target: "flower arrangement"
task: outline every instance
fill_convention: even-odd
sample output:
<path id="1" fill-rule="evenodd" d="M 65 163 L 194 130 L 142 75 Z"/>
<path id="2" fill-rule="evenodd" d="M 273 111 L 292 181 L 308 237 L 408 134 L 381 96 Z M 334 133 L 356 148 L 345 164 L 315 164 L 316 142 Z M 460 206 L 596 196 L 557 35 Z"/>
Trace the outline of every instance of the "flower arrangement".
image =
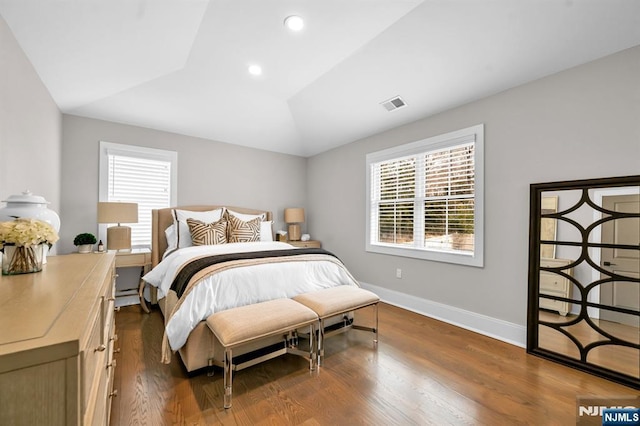
<path id="1" fill-rule="evenodd" d="M 46 243 L 51 247 L 59 238 L 58 234 L 50 224 L 36 219 L 23 218 L 19 218 L 12 221 L 4 222 L 0 222 L 0 249 L 3 249 L 5 245 L 14 245 L 20 247 L 36 245 Z"/>
<path id="2" fill-rule="evenodd" d="M 36 272 L 42 270 L 43 255 L 43 245 L 46 244 L 50 247 L 60 238 L 54 228 L 49 224 L 40 220 L 25 218 L 19 218 L 12 221 L 6 222 L 0 222 L 0 251 L 4 252 L 2 259 L 2 273 L 6 275 Z"/>

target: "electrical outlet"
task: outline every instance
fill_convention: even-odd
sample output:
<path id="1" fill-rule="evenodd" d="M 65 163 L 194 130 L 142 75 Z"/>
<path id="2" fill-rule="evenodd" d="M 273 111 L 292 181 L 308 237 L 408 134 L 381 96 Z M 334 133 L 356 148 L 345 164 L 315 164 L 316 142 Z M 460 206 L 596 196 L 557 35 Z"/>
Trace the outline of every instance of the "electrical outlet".
<path id="1" fill-rule="evenodd" d="M 399 268 L 397 268 L 396 271 L 396 278 L 401 279 L 402 277 L 402 270 Z"/>

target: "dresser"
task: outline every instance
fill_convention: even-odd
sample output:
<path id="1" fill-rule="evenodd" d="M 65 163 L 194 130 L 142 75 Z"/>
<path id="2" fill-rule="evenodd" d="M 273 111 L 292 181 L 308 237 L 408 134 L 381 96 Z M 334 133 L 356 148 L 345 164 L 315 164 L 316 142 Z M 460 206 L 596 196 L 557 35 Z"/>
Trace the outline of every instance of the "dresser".
<path id="1" fill-rule="evenodd" d="M 540 270 L 540 279 L 539 292 L 542 294 L 552 295 L 567 298 L 571 298 L 572 292 L 572 284 L 567 278 L 553 272 Z M 566 316 L 570 310 L 570 303 L 561 301 L 544 298 L 539 298 L 541 308 L 557 311 L 560 315 Z M 551 267 L 555 268 L 565 266 L 574 261 L 563 259 L 540 258 L 540 267 Z M 572 268 L 562 270 L 572 277 Z"/>
<path id="2" fill-rule="evenodd" d="M 42 272 L 20 275 L 0 277 L 0 398 L 0 423 L 14 425 L 108 425 L 111 402 L 113 395 L 114 345 L 116 341 L 114 313 L 115 257 L 113 253 L 93 254 L 74 254 L 48 257 Z"/>

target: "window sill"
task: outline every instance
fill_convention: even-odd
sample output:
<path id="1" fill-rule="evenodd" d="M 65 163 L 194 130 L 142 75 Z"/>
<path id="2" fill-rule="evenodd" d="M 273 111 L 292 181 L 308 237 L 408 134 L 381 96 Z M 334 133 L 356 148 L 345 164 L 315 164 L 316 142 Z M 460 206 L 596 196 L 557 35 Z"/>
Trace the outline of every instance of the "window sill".
<path id="1" fill-rule="evenodd" d="M 483 259 L 481 255 L 476 254 L 454 253 L 431 250 L 421 249 L 410 247 L 403 247 L 381 244 L 367 244 L 365 250 L 368 252 L 389 255 L 435 261 L 477 267 L 483 267 Z"/>

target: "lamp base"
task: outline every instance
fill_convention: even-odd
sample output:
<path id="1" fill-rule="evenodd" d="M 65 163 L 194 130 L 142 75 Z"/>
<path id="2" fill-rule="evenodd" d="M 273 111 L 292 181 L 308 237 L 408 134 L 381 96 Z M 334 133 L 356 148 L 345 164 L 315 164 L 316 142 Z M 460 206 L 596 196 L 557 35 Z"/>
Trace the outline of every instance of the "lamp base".
<path id="1" fill-rule="evenodd" d="M 131 250 L 131 228 L 127 226 L 115 226 L 107 228 L 107 250 Z"/>
<path id="2" fill-rule="evenodd" d="M 290 241 L 300 241 L 301 235 L 301 229 L 299 224 L 290 224 L 288 227 L 288 236 Z"/>

